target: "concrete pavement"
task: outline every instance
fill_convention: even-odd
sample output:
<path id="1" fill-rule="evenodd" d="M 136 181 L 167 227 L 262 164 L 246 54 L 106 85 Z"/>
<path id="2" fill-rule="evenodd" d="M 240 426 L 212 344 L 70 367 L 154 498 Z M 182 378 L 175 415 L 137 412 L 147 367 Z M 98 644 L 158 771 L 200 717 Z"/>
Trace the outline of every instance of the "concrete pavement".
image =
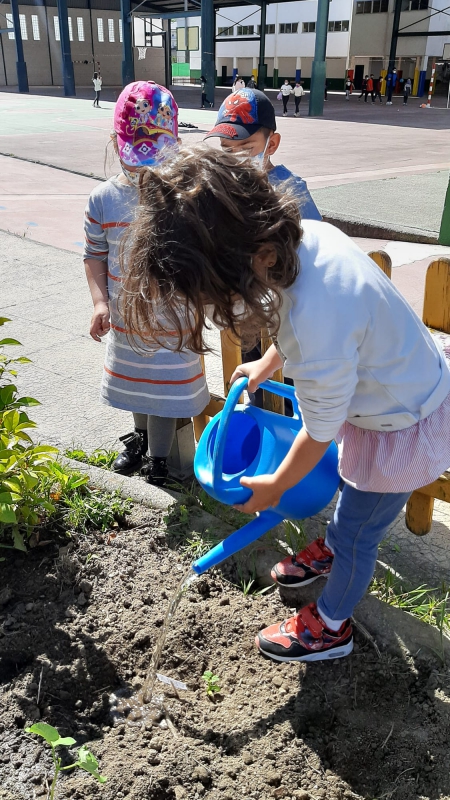
<path id="1" fill-rule="evenodd" d="M 12 145 L 19 156 L 56 164 L 58 169 L 4 156 L 0 157 L 0 229 L 0 247 L 3 254 L 0 313 L 13 320 L 4 331 L 24 343 L 23 354 L 31 357 L 34 364 L 21 368 L 18 383 L 25 393 L 39 398 L 43 405 L 33 410 L 32 417 L 39 423 L 38 438 L 64 448 L 74 445 L 90 450 L 115 444 L 119 436 L 131 429 L 131 415 L 99 404 L 98 397 L 105 345 L 96 343 L 88 337 L 91 303 L 80 256 L 84 204 L 97 180 L 66 171 L 75 167 L 85 173 L 100 169 L 100 158 L 111 124 L 112 104 L 95 116 L 89 101 L 50 98 L 23 98 L 0 94 L 0 109 L 13 98 L 8 119 L 0 112 L 0 150 L 7 153 Z M 353 188 L 368 181 L 360 147 L 358 158 L 350 157 L 348 146 L 338 139 L 338 131 L 353 129 L 360 133 L 369 123 L 334 123 L 327 120 L 298 120 L 280 119 L 284 147 L 279 160 L 296 170 L 299 161 L 311 187 L 327 178 L 346 187 L 353 176 Z M 401 573 L 435 585 L 448 576 L 450 516 L 446 504 L 437 504 L 432 534 L 417 541 L 407 530 L 402 519 L 395 525 L 384 559 Z M 393 281 L 420 315 L 425 272 L 430 259 L 438 255 L 450 255 L 450 248 L 368 239 L 357 241 L 364 250 L 385 248 L 393 260 Z M 410 154 L 410 164 L 395 165 L 382 147 L 379 158 L 373 158 L 373 172 L 404 168 L 427 174 L 436 171 L 437 158 L 443 156 L 441 137 L 448 135 L 445 130 L 418 131 L 432 142 L 429 160 L 418 144 Z M 213 391 L 223 391 L 220 357 L 210 356 L 207 362 L 208 383 Z M 206 129 L 214 123 L 215 112 L 185 109 L 181 117 Z M 36 102 L 36 114 L 31 116 L 30 128 L 21 134 L 17 115 L 23 100 Z M 330 142 L 336 141 L 343 158 L 338 165 L 330 155 Z M 315 159 L 316 137 L 322 137 L 323 146 Z M 202 137 L 199 132 L 186 134 L 189 140 Z M 311 137 L 305 147 L 298 134 Z M 411 128 L 400 131 L 399 136 L 409 136 Z M 397 133 L 391 126 L 390 134 L 396 142 Z M 11 139 L 11 130 L 20 131 Z M 373 124 L 369 131 L 379 131 Z"/>

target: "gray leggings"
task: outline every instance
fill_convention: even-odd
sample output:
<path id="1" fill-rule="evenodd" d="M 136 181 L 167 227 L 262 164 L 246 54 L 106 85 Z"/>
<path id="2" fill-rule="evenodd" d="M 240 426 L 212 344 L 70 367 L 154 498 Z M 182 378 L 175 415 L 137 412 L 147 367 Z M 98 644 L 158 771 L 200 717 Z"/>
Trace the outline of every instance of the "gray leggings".
<path id="1" fill-rule="evenodd" d="M 170 452 L 175 434 L 177 418 L 163 417 L 138 413 L 133 413 L 135 427 L 141 430 L 147 430 L 148 438 L 148 455 L 159 458 L 166 458 Z"/>

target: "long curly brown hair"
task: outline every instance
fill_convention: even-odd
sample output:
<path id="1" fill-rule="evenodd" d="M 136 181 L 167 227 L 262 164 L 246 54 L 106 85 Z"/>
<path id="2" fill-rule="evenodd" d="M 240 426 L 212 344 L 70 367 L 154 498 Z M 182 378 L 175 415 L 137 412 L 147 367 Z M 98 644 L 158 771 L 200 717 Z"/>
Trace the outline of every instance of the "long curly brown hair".
<path id="1" fill-rule="evenodd" d="M 134 347 L 161 346 L 175 350 L 188 349 L 202 354 L 210 350 L 204 339 L 207 305 L 210 318 L 218 325 L 227 328 L 249 348 L 259 338 L 262 327 L 276 332 L 279 324 L 280 290 L 289 287 L 297 277 L 299 267 L 297 251 L 301 240 L 300 218 L 297 204 L 288 191 L 282 196 L 272 188 L 265 172 L 255 167 L 250 160 L 203 145 L 181 148 L 156 168 L 143 170 L 140 185 L 140 206 L 136 220 L 130 227 L 122 247 L 123 282 L 120 305 L 130 340 Z M 276 264 L 263 275 L 252 268 L 252 257 L 268 242 L 276 249 Z"/>

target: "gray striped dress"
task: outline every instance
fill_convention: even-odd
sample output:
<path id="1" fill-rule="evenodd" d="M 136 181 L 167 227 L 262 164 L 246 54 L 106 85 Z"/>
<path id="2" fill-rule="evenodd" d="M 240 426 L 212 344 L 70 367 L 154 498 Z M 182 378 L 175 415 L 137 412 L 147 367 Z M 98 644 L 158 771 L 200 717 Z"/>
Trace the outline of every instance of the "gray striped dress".
<path id="1" fill-rule="evenodd" d="M 85 214 L 85 231 L 86 239 L 83 257 L 107 262 L 107 277 L 110 312 L 110 330 L 107 335 L 106 354 L 100 396 L 102 402 L 113 407 L 133 412 L 175 418 L 192 417 L 201 412 L 209 401 L 209 394 L 199 357 L 190 351 L 174 352 L 163 348 L 148 350 L 148 355 L 135 352 L 129 343 L 117 303 L 121 284 L 121 274 L 119 262 L 119 247 L 121 237 L 133 219 L 138 203 L 138 190 L 135 186 L 121 183 L 116 176 L 96 187 L 89 198 Z"/>

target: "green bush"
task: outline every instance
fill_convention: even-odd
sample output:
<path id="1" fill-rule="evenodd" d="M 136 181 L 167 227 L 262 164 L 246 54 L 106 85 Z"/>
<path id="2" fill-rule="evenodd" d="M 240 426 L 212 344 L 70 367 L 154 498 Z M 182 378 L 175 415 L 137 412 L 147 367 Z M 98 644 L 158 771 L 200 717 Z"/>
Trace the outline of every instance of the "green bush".
<path id="1" fill-rule="evenodd" d="M 35 444 L 27 431 L 36 428 L 36 423 L 29 418 L 26 409 L 40 404 L 33 398 L 20 395 L 13 381 L 17 374 L 16 365 L 31 363 L 29 359 L 24 357 L 13 358 L 6 354 L 5 348 L 20 346 L 20 342 L 10 338 L 0 339 L 0 547 L 15 548 L 24 550 L 31 534 L 38 527 L 50 526 L 58 532 L 86 532 L 90 528 L 105 530 L 116 522 L 122 522 L 130 509 L 130 501 L 122 501 L 117 494 L 109 495 L 87 486 L 88 476 L 76 471 L 69 470 L 55 460 L 58 453 L 57 449 L 48 445 Z M 0 327 L 11 320 L 0 318 Z"/>
<path id="2" fill-rule="evenodd" d="M 0 530 L 2 534 L 3 546 L 11 546 L 25 550 L 24 535 L 29 535 L 31 531 L 45 516 L 54 511 L 54 506 L 48 496 L 43 495 L 40 489 L 42 482 L 49 474 L 49 464 L 55 457 L 57 449 L 46 445 L 35 445 L 26 431 L 36 427 L 36 423 L 29 419 L 26 409 L 40 404 L 33 398 L 20 395 L 12 380 L 17 376 L 16 365 L 30 363 L 30 359 L 23 357 L 13 358 L 6 354 L 5 347 L 20 346 L 20 342 L 10 338 L 0 339 Z M 11 320 L 0 318 L 0 327 Z"/>

